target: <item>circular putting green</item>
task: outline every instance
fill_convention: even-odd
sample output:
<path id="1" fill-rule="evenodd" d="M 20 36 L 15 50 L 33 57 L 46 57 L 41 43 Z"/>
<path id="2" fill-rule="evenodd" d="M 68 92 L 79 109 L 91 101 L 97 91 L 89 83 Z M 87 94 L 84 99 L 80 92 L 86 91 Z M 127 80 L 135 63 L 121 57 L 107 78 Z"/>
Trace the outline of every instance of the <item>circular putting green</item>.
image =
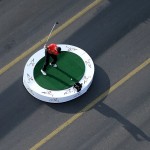
<path id="1" fill-rule="evenodd" d="M 62 51 L 61 54 L 58 55 L 57 67 L 55 68 L 49 65 L 49 66 L 46 71 L 47 75 L 45 76 L 41 73 L 41 69 L 43 66 L 45 62 L 45 57 L 39 60 L 34 69 L 34 78 L 38 85 L 44 88 L 44 89 L 53 90 L 63 90 L 72 87 L 76 82 L 80 81 L 84 74 L 85 70 L 85 65 L 81 57 L 74 53 L 70 52 Z M 51 58 L 50 61 L 51 63 Z"/>

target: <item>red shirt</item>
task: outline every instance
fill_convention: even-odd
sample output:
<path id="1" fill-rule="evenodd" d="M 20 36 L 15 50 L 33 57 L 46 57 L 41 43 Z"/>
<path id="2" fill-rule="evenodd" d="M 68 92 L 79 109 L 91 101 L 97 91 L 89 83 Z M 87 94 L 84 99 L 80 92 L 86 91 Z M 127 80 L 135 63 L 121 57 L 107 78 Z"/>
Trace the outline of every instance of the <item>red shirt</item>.
<path id="1" fill-rule="evenodd" d="M 49 54 L 58 55 L 59 53 L 57 50 L 57 45 L 53 43 L 49 45 L 48 44 L 47 49 Z"/>

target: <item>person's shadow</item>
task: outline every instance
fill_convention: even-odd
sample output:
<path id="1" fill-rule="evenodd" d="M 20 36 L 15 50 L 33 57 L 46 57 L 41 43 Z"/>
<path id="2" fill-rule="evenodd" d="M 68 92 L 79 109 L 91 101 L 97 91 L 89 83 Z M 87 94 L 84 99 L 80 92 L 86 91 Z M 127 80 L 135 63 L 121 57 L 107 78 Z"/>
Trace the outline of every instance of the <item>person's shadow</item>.
<path id="1" fill-rule="evenodd" d="M 100 103 L 96 106 L 96 108 L 99 112 L 105 116 L 110 118 L 114 118 L 116 120 L 121 124 L 122 124 L 123 128 L 127 130 L 137 141 L 141 141 L 145 140 L 150 142 L 150 136 L 147 135 L 140 129 L 135 125 L 121 115 L 116 111 L 107 105 L 102 102 Z"/>

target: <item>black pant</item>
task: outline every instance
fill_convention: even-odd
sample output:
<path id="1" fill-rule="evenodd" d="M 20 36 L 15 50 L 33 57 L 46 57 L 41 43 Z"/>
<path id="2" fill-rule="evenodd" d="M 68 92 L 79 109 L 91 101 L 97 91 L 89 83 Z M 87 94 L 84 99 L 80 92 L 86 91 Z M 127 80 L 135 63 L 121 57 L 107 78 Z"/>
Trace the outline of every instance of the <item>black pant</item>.
<path id="1" fill-rule="evenodd" d="M 54 60 L 50 63 L 53 65 L 56 64 L 57 60 L 57 56 L 53 54 L 49 54 L 46 49 L 45 52 L 45 63 L 42 69 L 44 71 L 46 71 L 47 67 L 49 64 L 50 57 Z"/>

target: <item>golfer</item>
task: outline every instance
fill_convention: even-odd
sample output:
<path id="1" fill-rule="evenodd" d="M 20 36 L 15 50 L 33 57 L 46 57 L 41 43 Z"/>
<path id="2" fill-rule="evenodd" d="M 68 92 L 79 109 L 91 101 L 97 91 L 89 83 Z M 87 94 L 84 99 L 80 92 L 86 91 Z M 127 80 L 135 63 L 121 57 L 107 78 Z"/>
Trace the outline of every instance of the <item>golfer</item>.
<path id="1" fill-rule="evenodd" d="M 46 75 L 46 72 L 47 66 L 50 65 L 53 67 L 57 67 L 57 63 L 56 65 L 57 61 L 57 54 L 58 56 L 61 52 L 61 48 L 56 45 L 58 44 L 53 43 L 49 45 L 48 46 L 44 45 L 45 51 L 45 63 L 42 69 L 41 70 L 42 74 L 45 75 Z M 49 63 L 50 57 L 53 59 L 51 63 L 50 61 L 50 64 Z"/>

